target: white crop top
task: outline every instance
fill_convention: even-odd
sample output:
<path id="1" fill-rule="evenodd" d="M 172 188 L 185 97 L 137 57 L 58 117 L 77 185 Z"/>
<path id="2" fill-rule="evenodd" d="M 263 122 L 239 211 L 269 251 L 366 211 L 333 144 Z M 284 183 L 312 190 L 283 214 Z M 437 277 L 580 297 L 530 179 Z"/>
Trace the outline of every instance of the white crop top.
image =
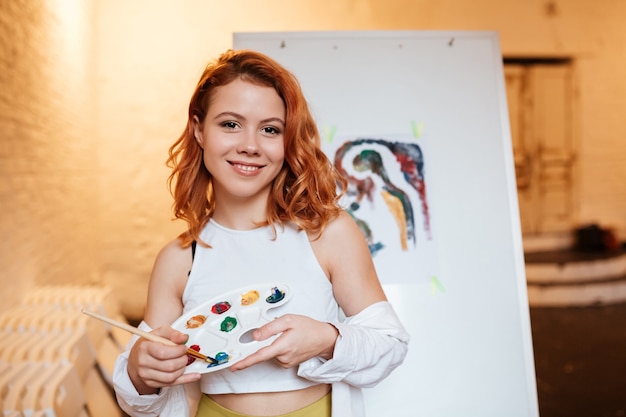
<path id="1" fill-rule="evenodd" d="M 271 310 L 271 314 L 276 317 L 286 314 L 300 314 L 325 322 L 337 323 L 339 319 L 339 307 L 333 295 L 331 283 L 316 259 L 306 232 L 297 230 L 295 226 L 276 227 L 276 240 L 271 227 L 266 227 L 245 231 L 228 229 L 211 220 L 200 234 L 201 239 L 212 247 L 208 248 L 197 245 L 192 267 L 183 296 L 184 313 L 213 297 L 236 289 L 269 282 L 282 282 L 288 284 L 292 293 L 288 303 Z M 201 392 L 213 394 L 287 391 L 305 388 L 317 384 L 297 375 L 297 368 L 285 369 L 271 360 L 234 373 L 228 369 L 202 375 Z"/>

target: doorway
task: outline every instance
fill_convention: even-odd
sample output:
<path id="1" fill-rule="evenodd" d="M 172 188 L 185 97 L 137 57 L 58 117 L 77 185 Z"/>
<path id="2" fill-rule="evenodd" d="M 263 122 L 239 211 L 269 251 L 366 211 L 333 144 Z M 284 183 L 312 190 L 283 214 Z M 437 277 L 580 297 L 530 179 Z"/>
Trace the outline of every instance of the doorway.
<path id="1" fill-rule="evenodd" d="M 508 59 L 504 58 L 504 69 L 516 174 L 521 226 L 524 237 L 539 235 L 570 232 L 574 226 L 575 216 L 575 192 L 577 183 L 575 173 L 577 149 L 576 132 L 574 128 L 575 91 L 574 84 L 574 67 L 571 59 Z"/>

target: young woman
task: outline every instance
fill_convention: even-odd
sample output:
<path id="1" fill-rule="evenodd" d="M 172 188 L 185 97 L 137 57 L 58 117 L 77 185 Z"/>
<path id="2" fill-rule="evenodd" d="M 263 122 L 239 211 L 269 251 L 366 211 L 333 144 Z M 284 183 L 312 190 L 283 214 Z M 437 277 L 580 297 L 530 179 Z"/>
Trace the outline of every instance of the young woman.
<path id="1" fill-rule="evenodd" d="M 186 129 L 170 149 L 169 163 L 173 169 L 170 179 L 176 217 L 187 221 L 189 230 L 165 246 L 157 256 L 151 277 L 144 320 L 140 327 L 177 343 L 175 347 L 136 337 L 116 363 L 114 383 L 120 405 L 130 416 L 196 415 L 201 416 L 364 416 L 364 408 L 360 388 L 374 386 L 405 360 L 409 338 L 385 296 L 378 279 L 365 238 L 351 217 L 339 207 L 339 200 L 345 184 L 321 150 L 318 131 L 295 76 L 273 60 L 255 51 L 228 51 L 207 66 L 191 99 Z M 289 302 L 271 311 L 275 319 L 253 332 L 258 342 L 276 336 L 272 343 L 225 369 L 205 374 L 186 373 L 186 335 L 169 327 L 178 317 L 211 298 L 235 289 L 275 280 L 287 284 L 292 294 Z"/>

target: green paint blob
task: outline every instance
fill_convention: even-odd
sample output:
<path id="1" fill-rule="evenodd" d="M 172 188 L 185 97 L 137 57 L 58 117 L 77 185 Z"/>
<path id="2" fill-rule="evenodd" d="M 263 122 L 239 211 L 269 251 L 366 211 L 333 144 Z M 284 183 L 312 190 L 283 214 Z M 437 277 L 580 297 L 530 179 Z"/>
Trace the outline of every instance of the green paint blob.
<path id="1" fill-rule="evenodd" d="M 229 332 L 234 329 L 237 325 L 237 321 L 236 318 L 230 316 L 225 318 L 222 322 L 220 326 L 220 330 L 224 332 Z"/>

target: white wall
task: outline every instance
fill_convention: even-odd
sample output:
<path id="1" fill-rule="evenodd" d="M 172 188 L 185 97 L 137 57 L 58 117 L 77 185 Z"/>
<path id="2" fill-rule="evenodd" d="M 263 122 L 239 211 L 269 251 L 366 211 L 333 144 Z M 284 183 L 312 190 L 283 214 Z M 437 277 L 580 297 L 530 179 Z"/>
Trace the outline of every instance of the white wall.
<path id="1" fill-rule="evenodd" d="M 0 281 L 2 288 L 0 295 L 0 308 L 7 308 L 19 301 L 22 293 L 37 284 L 77 282 L 86 283 L 98 281 L 100 258 L 97 155 L 98 133 L 94 127 L 95 113 L 94 81 L 95 63 L 92 1 L 68 0 L 56 2 L 30 2 L 0 1 L 0 177 Z"/>

